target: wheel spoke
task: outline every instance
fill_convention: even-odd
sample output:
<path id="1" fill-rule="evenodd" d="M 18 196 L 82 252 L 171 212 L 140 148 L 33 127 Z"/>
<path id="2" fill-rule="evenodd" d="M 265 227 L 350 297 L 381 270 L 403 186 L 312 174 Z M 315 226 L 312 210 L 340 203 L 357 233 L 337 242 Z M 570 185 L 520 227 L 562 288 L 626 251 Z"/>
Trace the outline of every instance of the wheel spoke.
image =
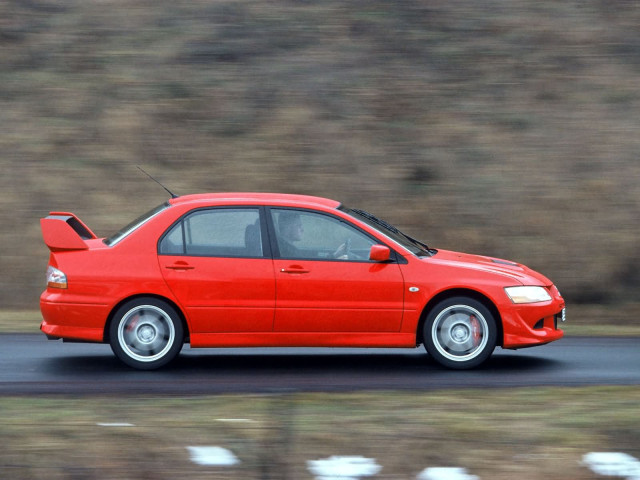
<path id="1" fill-rule="evenodd" d="M 442 340 L 443 346 L 445 346 L 449 351 L 454 349 L 456 345 L 452 338 L 450 336 L 445 334 L 441 336 Z"/>
<path id="2" fill-rule="evenodd" d="M 129 340 L 128 344 L 131 348 L 137 351 L 139 351 L 141 346 L 138 340 L 134 337 L 133 337 Z"/>
<path id="3" fill-rule="evenodd" d="M 458 344 L 458 351 L 461 353 L 467 353 L 472 351 L 474 347 L 473 343 L 471 339 L 470 339 L 465 342 L 461 344 Z"/>

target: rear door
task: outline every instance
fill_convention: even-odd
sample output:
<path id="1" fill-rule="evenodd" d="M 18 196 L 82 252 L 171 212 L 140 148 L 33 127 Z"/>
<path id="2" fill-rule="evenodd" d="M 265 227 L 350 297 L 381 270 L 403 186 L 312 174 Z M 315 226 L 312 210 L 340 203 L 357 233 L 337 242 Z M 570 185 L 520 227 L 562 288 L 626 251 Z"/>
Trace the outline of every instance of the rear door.
<path id="1" fill-rule="evenodd" d="M 169 229 L 159 242 L 159 264 L 165 280 L 187 314 L 193 333 L 252 332 L 270 332 L 273 328 L 275 297 L 275 285 L 273 265 L 265 232 L 265 223 L 259 207 L 221 207 L 194 210 L 183 217 Z"/>

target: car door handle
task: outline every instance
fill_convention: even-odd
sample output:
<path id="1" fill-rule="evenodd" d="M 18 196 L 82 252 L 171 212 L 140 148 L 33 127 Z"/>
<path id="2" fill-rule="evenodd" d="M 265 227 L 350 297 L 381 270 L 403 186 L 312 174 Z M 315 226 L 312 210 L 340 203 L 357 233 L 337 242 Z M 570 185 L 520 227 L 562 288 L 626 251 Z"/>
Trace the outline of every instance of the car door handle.
<path id="1" fill-rule="evenodd" d="M 176 262 L 175 264 L 171 265 L 165 265 L 166 270 L 167 269 L 176 270 L 190 270 L 195 268 L 196 267 L 191 266 L 185 262 Z"/>
<path id="2" fill-rule="evenodd" d="M 290 267 L 286 268 L 282 268 L 280 271 L 283 273 L 292 274 L 302 274 L 309 273 L 309 270 L 304 269 L 300 267 Z"/>

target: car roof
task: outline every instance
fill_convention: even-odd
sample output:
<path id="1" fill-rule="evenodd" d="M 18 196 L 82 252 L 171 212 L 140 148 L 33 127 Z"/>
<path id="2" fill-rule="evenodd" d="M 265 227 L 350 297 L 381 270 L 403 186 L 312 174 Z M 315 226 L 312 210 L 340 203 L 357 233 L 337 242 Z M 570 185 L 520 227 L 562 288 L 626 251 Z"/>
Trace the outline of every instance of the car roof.
<path id="1" fill-rule="evenodd" d="M 221 193 L 211 193 L 193 194 L 176 197 L 169 200 L 170 205 L 178 205 L 188 203 L 203 205 L 224 204 L 228 204 L 236 202 L 244 204 L 251 203 L 258 205 L 272 205 L 298 207 L 315 207 L 336 208 L 340 206 L 340 202 L 325 198 L 305 195 L 274 193 L 242 192 L 223 192 Z"/>

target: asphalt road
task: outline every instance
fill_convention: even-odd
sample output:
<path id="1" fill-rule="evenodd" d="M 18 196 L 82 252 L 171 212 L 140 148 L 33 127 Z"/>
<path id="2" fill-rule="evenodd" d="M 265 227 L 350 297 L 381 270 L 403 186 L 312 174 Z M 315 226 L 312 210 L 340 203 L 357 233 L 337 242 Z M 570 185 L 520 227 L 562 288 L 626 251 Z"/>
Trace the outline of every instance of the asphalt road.
<path id="1" fill-rule="evenodd" d="M 113 355 L 108 345 L 63 343 L 59 341 L 47 341 L 44 335 L 24 335 L 0 334 L 0 395 L 51 394 L 91 395 L 98 394 L 152 394 L 183 395 L 229 393 L 268 393 L 304 391 L 343 391 L 393 389 L 429 390 L 449 388 L 468 388 L 530 386 L 640 385 L 640 338 L 567 338 L 545 346 L 515 351 L 497 349 L 490 361 L 481 368 L 470 371 L 451 371 L 439 367 L 423 350 L 373 349 L 191 349 L 185 346 L 179 359 L 167 368 L 152 372 L 135 371 L 121 364 Z"/>

